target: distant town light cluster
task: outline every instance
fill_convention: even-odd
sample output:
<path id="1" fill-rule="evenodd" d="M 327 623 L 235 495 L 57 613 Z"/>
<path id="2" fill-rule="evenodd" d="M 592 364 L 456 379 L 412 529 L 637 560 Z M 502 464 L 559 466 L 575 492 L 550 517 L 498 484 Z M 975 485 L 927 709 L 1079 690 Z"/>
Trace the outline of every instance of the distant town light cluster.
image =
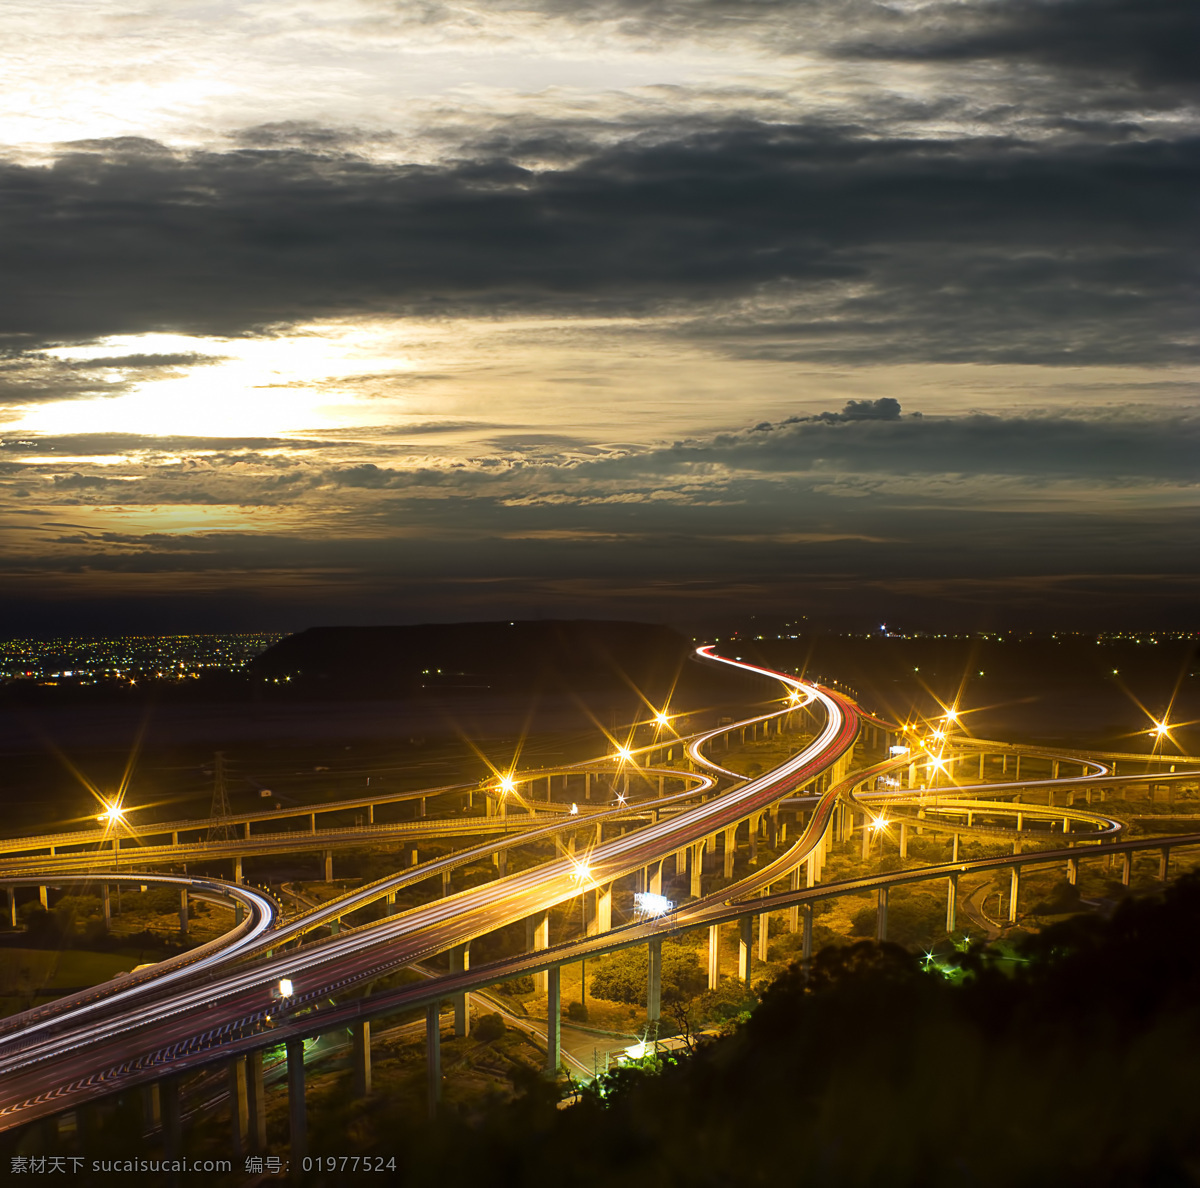
<path id="1" fill-rule="evenodd" d="M 12 639 L 0 642 L 0 681 L 29 681 L 41 684 L 137 683 L 142 680 L 195 680 L 206 674 L 241 671 L 253 658 L 284 637 L 284 633 L 238 633 L 234 634 L 138 635 L 103 637 L 64 637 L 49 639 Z"/>

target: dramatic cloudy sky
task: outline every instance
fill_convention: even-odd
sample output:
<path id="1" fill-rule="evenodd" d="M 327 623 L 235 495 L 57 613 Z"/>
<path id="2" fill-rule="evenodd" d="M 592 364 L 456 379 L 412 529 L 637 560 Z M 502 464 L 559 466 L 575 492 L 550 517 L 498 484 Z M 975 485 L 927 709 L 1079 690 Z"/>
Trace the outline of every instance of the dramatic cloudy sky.
<path id="1" fill-rule="evenodd" d="M 1058 621 L 1188 621 L 1200 593 L 1200 412 L 1196 397 L 1200 8 L 1191 0 L 9 0 L 0 9 L 0 602 L 6 633 L 73 627 L 294 627 L 319 622 L 595 613 L 677 619 L 740 611 L 875 614 L 945 622 L 1044 614 Z"/>

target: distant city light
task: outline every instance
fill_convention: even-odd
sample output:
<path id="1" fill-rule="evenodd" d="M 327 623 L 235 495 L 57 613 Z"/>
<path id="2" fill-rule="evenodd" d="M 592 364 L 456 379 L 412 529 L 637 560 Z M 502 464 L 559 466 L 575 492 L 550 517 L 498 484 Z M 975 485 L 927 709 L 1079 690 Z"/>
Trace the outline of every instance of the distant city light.
<path id="1" fill-rule="evenodd" d="M 634 895 L 634 904 L 635 912 L 644 918 L 653 919 L 661 917 L 669 913 L 674 907 L 674 903 L 660 894 L 649 892 L 641 892 Z"/>

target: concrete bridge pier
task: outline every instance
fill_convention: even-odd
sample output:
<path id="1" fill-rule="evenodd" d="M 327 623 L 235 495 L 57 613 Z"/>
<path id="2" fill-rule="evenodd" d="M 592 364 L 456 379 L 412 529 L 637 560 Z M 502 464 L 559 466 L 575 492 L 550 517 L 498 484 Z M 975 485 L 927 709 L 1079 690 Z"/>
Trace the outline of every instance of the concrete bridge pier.
<path id="1" fill-rule="evenodd" d="M 736 851 L 736 826 L 728 828 L 724 831 L 723 854 L 723 877 L 728 880 L 733 878 L 734 866 Z"/>
<path id="2" fill-rule="evenodd" d="M 900 859 L 907 859 L 908 843 L 908 826 L 907 822 L 902 820 L 899 825 L 899 837 Z"/>
<path id="3" fill-rule="evenodd" d="M 169 1159 L 179 1159 L 182 1154 L 182 1117 L 180 1105 L 180 1076 L 170 1075 L 163 1078 L 160 1084 L 160 1099 L 162 1115 L 163 1137 L 165 1152 Z"/>
<path id="4" fill-rule="evenodd" d="M 189 920 L 188 899 L 188 895 L 186 887 L 180 887 L 179 916 L 179 934 L 183 936 L 187 935 Z"/>
<path id="5" fill-rule="evenodd" d="M 661 895 L 663 886 L 663 861 L 661 860 L 647 868 L 649 875 L 649 890 L 652 894 Z"/>
<path id="6" fill-rule="evenodd" d="M 816 854 L 813 850 L 806 859 L 806 887 L 810 888 L 814 887 L 817 881 L 816 864 Z"/>
<path id="7" fill-rule="evenodd" d="M 355 1097 L 365 1097 L 371 1094 L 372 1089 L 371 1020 L 362 1020 L 352 1026 L 354 1089 Z"/>
<path id="8" fill-rule="evenodd" d="M 692 846 L 689 851 L 690 865 L 690 895 L 694 898 L 699 898 L 702 894 L 702 868 L 705 842 L 701 841 Z"/>
<path id="9" fill-rule="evenodd" d="M 811 960 L 812 954 L 813 910 L 813 904 L 807 903 L 802 906 L 802 919 L 803 923 L 801 957 L 806 969 Z"/>
<path id="10" fill-rule="evenodd" d="M 1160 852 L 1159 879 L 1163 882 L 1168 881 L 1170 847 L 1163 847 Z"/>
<path id="11" fill-rule="evenodd" d="M 233 858 L 233 882 L 239 885 L 243 883 L 243 861 L 240 855 Z"/>
<path id="12" fill-rule="evenodd" d="M 266 1120 L 266 1098 L 263 1074 L 263 1052 L 260 1048 L 247 1054 L 246 1061 L 246 1076 L 248 1105 L 249 1139 L 252 1150 L 261 1153 L 266 1151 L 267 1145 Z"/>
<path id="13" fill-rule="evenodd" d="M 299 1171 L 301 1161 L 307 1154 L 307 1127 L 305 1094 L 306 1082 L 304 1063 L 304 1041 L 302 1037 L 286 1040 L 286 1056 L 288 1083 L 289 1130 L 290 1158 Z"/>
<path id="14" fill-rule="evenodd" d="M 442 1083 L 439 1004 L 434 1001 L 426 1007 L 427 1075 L 427 1088 L 428 1110 L 431 1119 L 436 1116 L 441 1099 Z"/>
<path id="15" fill-rule="evenodd" d="M 526 918 L 526 952 L 535 952 L 549 947 L 549 912 L 543 911 Z M 547 993 L 547 971 L 539 971 L 533 975 L 535 989 L 541 993 Z M 599 931 L 608 931 L 611 927 L 611 884 L 609 890 L 609 925 Z"/>
<path id="16" fill-rule="evenodd" d="M 101 885 L 101 893 L 104 923 L 105 930 L 108 931 L 111 927 L 112 917 L 110 891 L 109 885 L 106 883 Z M 15 927 L 15 911 L 13 922 Z M 10 892 L 10 901 L 12 897 Z M 15 901 L 13 905 L 15 909 Z"/>
<path id="17" fill-rule="evenodd" d="M 612 883 L 596 888 L 596 911 L 594 921 L 594 934 L 599 934 L 612 930 Z"/>
<path id="18" fill-rule="evenodd" d="M 876 939 L 879 943 L 887 940 L 888 887 L 879 887 L 877 893 L 877 918 Z"/>
<path id="19" fill-rule="evenodd" d="M 555 965 L 545 972 L 547 991 L 547 1053 L 546 1072 L 552 1077 L 557 1076 L 561 1061 L 561 975 L 560 966 Z"/>
<path id="20" fill-rule="evenodd" d="M 468 996 L 465 991 L 454 996 L 454 1032 L 456 1036 L 463 1037 L 469 1035 L 470 1023 Z M 450 953 L 450 973 L 465 973 L 470 968 L 470 943 L 466 942 L 451 948 Z M 545 923 L 548 931 L 548 916 Z"/>
<path id="21" fill-rule="evenodd" d="M 42 907 L 48 910 L 48 885 L 41 885 L 38 887 L 39 901 Z"/>
<path id="22" fill-rule="evenodd" d="M 445 898 L 451 893 L 451 871 L 447 869 L 441 870 L 441 897 Z"/>
<path id="23" fill-rule="evenodd" d="M 326 850 L 324 853 L 324 882 L 329 883 L 333 883 L 333 857 L 332 850 Z"/>
<path id="24" fill-rule="evenodd" d="M 658 936 L 651 938 L 648 943 L 648 979 L 647 1002 L 647 1021 L 651 1023 L 657 1022 L 661 1014 L 662 947 L 662 938 Z"/>
<path id="25" fill-rule="evenodd" d="M 751 977 L 752 967 L 753 915 L 744 915 L 738 919 L 739 931 L 739 943 L 738 974 L 739 980 L 748 985 Z"/>
<path id="26" fill-rule="evenodd" d="M 769 931 L 770 913 L 763 912 L 758 915 L 758 958 L 760 962 L 766 963 L 768 959 Z"/>
<path id="27" fill-rule="evenodd" d="M 247 1092 L 245 1057 L 236 1056 L 229 1059 L 226 1066 L 230 1114 L 232 1148 L 234 1157 L 239 1158 L 249 1151 L 249 1106 Z"/>
<path id="28" fill-rule="evenodd" d="M 1015 924 L 1018 920 L 1020 880 L 1020 867 L 1014 866 L 1011 870 L 1010 892 L 1008 918 L 1009 924 Z"/>
<path id="29" fill-rule="evenodd" d="M 18 921 L 17 913 L 16 888 L 12 886 L 7 887 L 8 911 L 10 927 L 16 928 Z"/>
<path id="30" fill-rule="evenodd" d="M 953 834 L 952 853 L 951 861 L 956 863 L 959 859 L 959 846 L 960 836 L 957 832 Z"/>
<path id="31" fill-rule="evenodd" d="M 958 879 L 958 872 L 953 872 L 948 876 L 946 922 L 946 933 L 953 933 L 956 928 L 956 906 Z"/>
<path id="32" fill-rule="evenodd" d="M 1073 886 L 1077 884 L 1078 880 L 1078 866 L 1079 860 L 1076 858 L 1068 858 L 1066 863 L 1067 879 L 1069 884 Z"/>
<path id="33" fill-rule="evenodd" d="M 719 958 L 720 926 L 712 923 L 709 927 L 708 954 L 708 990 L 717 990 L 719 983 Z"/>
<path id="34" fill-rule="evenodd" d="M 1131 853 L 1127 851 L 1122 854 L 1122 885 L 1128 887 L 1131 880 Z"/>
<path id="35" fill-rule="evenodd" d="M 799 905 L 794 905 L 787 909 L 787 932 L 794 934 L 799 930 Z M 789 889 L 793 891 L 799 891 L 801 883 L 800 867 L 796 866 L 791 870 L 789 881 Z"/>

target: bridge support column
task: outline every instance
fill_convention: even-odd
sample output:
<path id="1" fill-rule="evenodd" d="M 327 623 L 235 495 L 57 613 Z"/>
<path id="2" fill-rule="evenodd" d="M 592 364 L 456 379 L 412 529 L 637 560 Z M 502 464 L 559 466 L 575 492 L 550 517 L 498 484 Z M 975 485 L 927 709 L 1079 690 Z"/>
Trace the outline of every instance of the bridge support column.
<path id="1" fill-rule="evenodd" d="M 457 1037 L 469 1036 L 470 1022 L 468 996 L 465 991 L 454 996 L 454 1032 Z M 450 949 L 450 973 L 465 973 L 470 967 L 470 943 L 466 942 Z"/>
<path id="2" fill-rule="evenodd" d="M 246 1074 L 248 1106 L 249 1138 L 252 1149 L 258 1152 L 265 1152 L 267 1145 L 266 1122 L 266 1099 L 263 1075 L 263 1053 L 260 1049 L 247 1054 Z"/>
<path id="3" fill-rule="evenodd" d="M 1160 852 L 1159 878 L 1161 882 L 1166 882 L 1168 878 L 1170 847 L 1163 847 Z"/>
<path id="4" fill-rule="evenodd" d="M 946 922 L 946 933 L 953 933 L 956 928 L 956 907 L 958 876 L 958 872 L 953 872 L 948 876 Z"/>
<path id="5" fill-rule="evenodd" d="M 240 885 L 243 881 L 243 865 L 242 858 L 240 855 L 233 858 L 233 882 Z"/>
<path id="6" fill-rule="evenodd" d="M 110 891 L 109 885 L 106 883 L 101 885 L 101 891 L 104 925 L 106 931 L 110 930 L 112 919 Z M 15 910 L 15 902 L 12 891 L 10 889 L 10 901 L 12 901 Z M 14 909 L 12 922 L 15 927 L 15 911 Z"/>
<path id="7" fill-rule="evenodd" d="M 648 943 L 648 978 L 647 1001 L 647 1021 L 652 1024 L 659 1020 L 661 1013 L 662 951 L 662 936 L 651 937 Z"/>
<path id="8" fill-rule="evenodd" d="M 869 821 L 868 814 L 864 813 L 862 834 L 860 851 L 860 857 L 862 861 L 866 861 L 869 855 L 869 851 L 871 831 L 869 827 Z"/>
<path id="9" fill-rule="evenodd" d="M 766 963 L 768 959 L 769 931 L 770 913 L 763 912 L 758 915 L 758 958 L 760 962 Z"/>
<path id="10" fill-rule="evenodd" d="M 690 847 L 690 895 L 694 898 L 699 898 L 702 894 L 702 868 L 705 843 L 701 841 Z"/>
<path id="11" fill-rule="evenodd" d="M 877 894 L 877 918 L 876 939 L 879 943 L 887 940 L 888 887 L 879 887 Z"/>
<path id="12" fill-rule="evenodd" d="M 612 883 L 596 889 L 596 903 L 595 932 L 598 934 L 610 931 L 612 927 Z"/>
<path id="13" fill-rule="evenodd" d="M 902 820 L 899 824 L 899 836 L 900 858 L 907 859 L 908 841 L 908 826 L 907 822 Z"/>
<path id="14" fill-rule="evenodd" d="M 1016 756 L 1014 780 L 1020 780 L 1021 756 L 1019 752 Z"/>
<path id="15" fill-rule="evenodd" d="M 526 952 L 535 952 L 549 947 L 549 912 L 543 911 L 526 919 Z M 537 992 L 547 993 L 547 971 L 541 971 L 532 975 Z M 609 907 L 610 921 L 608 927 L 600 931 L 608 931 L 611 926 L 611 885 L 609 891 Z"/>
<path id="16" fill-rule="evenodd" d="M 956 863 L 959 859 L 959 844 L 960 836 L 957 832 L 953 834 L 952 853 L 951 861 Z"/>
<path id="17" fill-rule="evenodd" d="M 446 898 L 451 892 L 451 871 L 447 869 L 441 872 L 441 897 Z"/>
<path id="18" fill-rule="evenodd" d="M 503 878 L 507 876 L 507 850 L 498 850 L 495 855 L 496 865 L 499 877 Z"/>
<path id="19" fill-rule="evenodd" d="M 1122 855 L 1122 885 L 1127 887 L 1130 885 L 1131 875 L 1132 856 L 1129 851 L 1125 851 Z"/>
<path id="20" fill-rule="evenodd" d="M 178 1159 L 182 1153 L 182 1116 L 180 1106 L 180 1079 L 178 1075 L 164 1077 L 160 1083 L 160 1100 L 162 1113 L 164 1149 L 169 1159 Z"/>
<path id="21" fill-rule="evenodd" d="M 370 1020 L 362 1020 L 352 1026 L 354 1073 L 354 1092 L 357 1097 L 366 1097 L 372 1092 L 372 1083 L 371 1024 Z"/>
<path id="22" fill-rule="evenodd" d="M 435 1002 L 429 1004 L 426 1009 L 427 1077 L 428 1114 L 432 1118 L 436 1116 L 441 1099 L 442 1085 L 439 1004 Z"/>
<path id="23" fill-rule="evenodd" d="M 161 1092 L 159 1082 L 153 1082 L 142 1087 L 141 1097 L 142 1101 L 142 1124 L 144 1133 L 148 1133 L 159 1129 L 162 1125 Z"/>
<path id="24" fill-rule="evenodd" d="M 545 972 L 547 991 L 547 1046 L 546 1073 L 552 1077 L 556 1077 L 561 1063 L 561 974 L 559 965 L 555 965 Z"/>
<path id="25" fill-rule="evenodd" d="M 752 816 L 748 821 L 749 853 L 749 862 L 753 864 L 757 863 L 758 853 L 758 830 L 761 819 L 761 815 L 757 816 Z"/>
<path id="26" fill-rule="evenodd" d="M 709 927 L 708 952 L 708 990 L 717 990 L 719 983 L 719 958 L 720 926 L 712 923 Z"/>
<path id="27" fill-rule="evenodd" d="M 331 850 L 324 851 L 324 882 L 328 883 L 332 883 L 333 879 L 333 855 Z"/>
<path id="28" fill-rule="evenodd" d="M 233 1057 L 227 1063 L 227 1073 L 232 1145 L 234 1157 L 239 1158 L 249 1150 L 249 1138 L 248 1134 L 249 1112 L 247 1094 L 245 1057 Z"/>
<path id="29" fill-rule="evenodd" d="M 748 985 L 751 977 L 752 964 L 753 918 L 750 914 L 739 918 L 739 941 L 738 974 L 739 980 Z"/>
<path id="30" fill-rule="evenodd" d="M 179 932 L 182 937 L 187 934 L 189 921 L 187 888 L 180 888 L 179 915 Z"/>
<path id="31" fill-rule="evenodd" d="M 369 804 L 367 807 L 367 821 L 368 825 L 374 825 L 375 821 L 375 815 L 374 817 L 375 808 L 374 804 Z M 473 793 L 469 793 L 468 808 L 473 804 Z"/>
<path id="32" fill-rule="evenodd" d="M 723 877 L 728 880 L 733 878 L 734 866 L 736 851 L 736 826 L 724 830 L 723 857 Z"/>
<path id="33" fill-rule="evenodd" d="M 298 1166 L 307 1153 L 307 1127 L 305 1094 L 306 1082 L 304 1063 L 304 1038 L 286 1040 L 288 1090 L 290 1157 Z"/>
<path id="34" fill-rule="evenodd" d="M 1066 864 L 1067 880 L 1070 885 L 1076 885 L 1078 881 L 1078 858 L 1068 858 Z"/>
<path id="35" fill-rule="evenodd" d="M 661 860 L 647 868 L 649 874 L 648 887 L 650 893 L 657 895 L 662 895 L 663 879 L 663 861 Z"/>
<path id="36" fill-rule="evenodd" d="M 787 932 L 794 934 L 799 930 L 799 905 L 794 905 L 787 909 Z M 791 870 L 789 881 L 789 889 L 793 891 L 799 891 L 801 883 L 800 867 L 796 866 Z"/>
<path id="37" fill-rule="evenodd" d="M 978 779 L 982 780 L 984 776 L 985 762 L 985 754 L 980 751 L 978 762 Z"/>
<path id="38" fill-rule="evenodd" d="M 42 907 L 48 910 L 48 888 L 45 884 L 38 887 L 39 901 Z"/>
<path id="39" fill-rule="evenodd" d="M 806 859 L 806 887 L 811 888 L 815 886 L 817 880 L 816 873 L 816 857 L 815 851 L 810 853 Z"/>
<path id="40" fill-rule="evenodd" d="M 1008 919 L 1010 924 L 1016 924 L 1018 917 L 1019 906 L 1020 867 L 1014 866 L 1011 871 L 1010 893 Z"/>
<path id="41" fill-rule="evenodd" d="M 584 772 L 585 784 L 585 800 L 591 800 L 592 776 L 592 772 Z"/>
<path id="42" fill-rule="evenodd" d="M 802 930 L 802 940 L 801 955 L 806 971 L 811 960 L 812 954 L 813 906 L 810 902 L 802 905 L 801 912 L 803 925 Z"/>

